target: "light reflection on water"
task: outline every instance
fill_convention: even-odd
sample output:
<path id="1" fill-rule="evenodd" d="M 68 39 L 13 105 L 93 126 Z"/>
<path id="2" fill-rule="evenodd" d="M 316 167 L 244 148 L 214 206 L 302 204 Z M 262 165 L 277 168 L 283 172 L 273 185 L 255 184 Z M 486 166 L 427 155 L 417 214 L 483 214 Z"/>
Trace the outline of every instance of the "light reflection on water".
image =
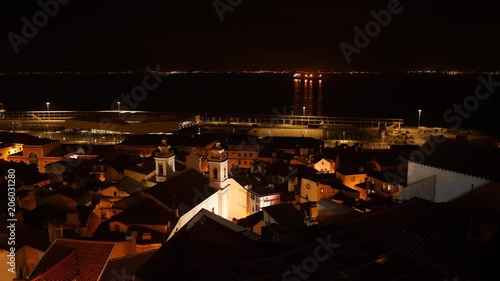
<path id="1" fill-rule="evenodd" d="M 291 107 L 291 114 L 296 115 L 300 115 L 313 116 L 311 115 L 319 116 L 323 115 L 322 92 L 322 80 L 314 79 L 294 79 L 294 90 L 293 103 Z"/>

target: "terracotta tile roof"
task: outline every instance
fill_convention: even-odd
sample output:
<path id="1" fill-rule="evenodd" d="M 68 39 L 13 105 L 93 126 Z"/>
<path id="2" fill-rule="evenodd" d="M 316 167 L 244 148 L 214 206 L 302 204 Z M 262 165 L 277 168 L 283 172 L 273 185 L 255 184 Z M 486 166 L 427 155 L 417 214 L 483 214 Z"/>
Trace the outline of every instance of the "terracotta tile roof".
<path id="1" fill-rule="evenodd" d="M 316 264 L 315 269 L 301 272 L 307 274 L 307 280 L 351 280 L 355 281 L 376 280 L 438 281 L 449 280 L 481 280 L 478 274 L 459 261 L 447 255 L 445 238 L 442 234 L 440 220 L 445 219 L 438 205 L 421 199 L 411 200 L 392 208 L 369 215 L 358 216 L 357 220 L 350 222 L 347 228 L 333 226 L 321 229 L 319 234 L 312 235 L 309 241 L 291 250 L 278 251 L 273 254 L 261 250 L 260 256 L 245 256 L 251 250 L 242 248 L 231 250 L 220 246 L 230 246 L 233 236 L 220 230 L 207 219 L 203 220 L 199 219 L 189 227 L 183 228 L 137 271 L 137 276 L 145 281 L 168 280 L 196 280 L 215 281 L 252 280 L 256 281 L 305 279 L 292 274 L 284 275 L 288 271 L 293 272 L 293 267 L 304 269 L 304 266 Z M 315 263 L 309 262 L 319 247 L 326 256 L 325 260 Z M 196 242 L 200 241 L 217 245 L 213 248 Z M 328 252 L 324 247 L 333 243 L 337 245 Z M 241 251 L 239 260 L 228 253 L 235 255 L 237 251 Z M 276 243 L 267 248 L 279 247 Z M 325 242 L 319 244 L 319 238 Z M 241 246 L 245 244 L 233 241 Z M 259 249 L 254 245 L 253 251 Z"/>
<path id="2" fill-rule="evenodd" d="M 30 281 L 56 281 L 61 280 L 94 281 L 99 280 L 99 277 L 115 246 L 114 242 L 104 242 L 58 238 L 53 243 L 44 255 L 30 276 Z M 73 276 L 78 276 L 75 280 Z"/>
<path id="3" fill-rule="evenodd" d="M 166 225 L 174 216 L 173 212 L 160 205 L 154 201 L 149 199 L 146 199 L 137 205 L 120 213 L 105 222 L 117 221 L 121 222 L 126 225 L 133 224 L 163 225 Z"/>
<path id="4" fill-rule="evenodd" d="M 431 280 L 435 281 L 452 280 L 482 280 L 477 273 L 445 253 L 443 255 L 444 241 L 433 229 L 412 226 L 415 218 L 440 214 L 431 211 L 434 205 L 419 200 L 415 200 L 386 212 L 379 212 L 375 215 L 358 216 L 359 220 L 351 221 L 353 229 L 335 226 L 321 230 L 321 235 L 313 237 L 312 241 L 285 253 L 262 259 L 236 263 L 229 263 L 215 268 L 207 280 L 256 280 L 260 281 L 269 280 L 303 280 L 293 273 L 286 275 L 286 271 L 293 272 L 293 267 L 303 269 L 314 256 L 314 252 L 318 247 L 323 248 L 317 239 L 325 241 L 324 245 L 337 242 L 337 246 L 323 261 L 315 263 L 315 270 L 301 271 L 303 273 L 307 272 L 307 280 L 352 280 L 356 281 L 375 280 L 406 280 L 410 281 Z M 435 247 L 422 247 L 424 240 Z M 406 240 L 403 236 L 413 237 Z M 434 258 L 442 254 L 441 258 Z M 416 237 L 423 234 L 422 238 Z"/>
<path id="5" fill-rule="evenodd" d="M 306 226 L 304 222 L 305 215 L 295 208 L 292 203 L 281 203 L 261 208 L 263 212 L 269 214 L 269 216 L 275 220 L 278 225 L 288 227 L 297 228 L 301 228 Z"/>
<path id="6" fill-rule="evenodd" d="M 109 225 L 111 222 L 118 221 L 133 228 L 133 226 L 148 225 L 154 225 L 165 226 L 174 219 L 174 214 L 172 210 L 170 210 L 160 203 L 147 197 L 143 201 L 132 207 L 123 211 L 109 219 L 100 223 L 92 237 L 94 240 L 109 241 L 124 241 L 125 233 L 117 233 L 114 231 L 110 230 Z M 158 237 L 158 239 L 162 239 L 162 237 Z"/>
<path id="7" fill-rule="evenodd" d="M 489 164 L 500 158 L 500 148 L 491 146 L 484 146 L 467 143 L 462 143 L 458 141 L 448 139 L 445 141 L 436 141 L 432 139 L 422 146 L 421 152 L 410 157 L 409 161 L 422 164 L 428 166 L 467 175 L 496 181 L 500 181 L 500 165 Z M 423 151 L 433 151 L 428 156 Z M 424 155 L 423 159 L 418 159 L 419 155 Z"/>
<path id="8" fill-rule="evenodd" d="M 150 251 L 144 252 L 131 255 L 119 258 L 110 259 L 106 266 L 100 279 L 100 280 L 105 281 L 111 281 L 113 280 L 122 281 L 132 280 L 131 277 L 135 275 L 136 270 L 145 262 L 152 257 L 156 250 L 152 250 Z"/>
<path id="9" fill-rule="evenodd" d="M 70 252 L 56 264 L 51 268 L 51 270 L 40 276 L 38 278 L 30 279 L 28 280 L 45 281 L 61 281 L 74 280 L 78 280 L 80 274 L 79 271 L 78 258 L 76 254 L 69 250 Z"/>
<path id="10" fill-rule="evenodd" d="M 466 273 L 467 269 L 465 265 L 460 265 L 462 261 L 451 259 L 454 257 L 451 251 L 447 227 L 447 219 L 443 212 L 442 205 L 418 198 L 414 198 L 401 204 L 363 216 L 359 219 L 353 221 L 347 225 L 347 229 L 355 231 L 384 242 L 412 257 L 420 263 L 429 263 L 442 272 Z"/>
<path id="11" fill-rule="evenodd" d="M 136 276 L 144 280 L 192 280 L 191 276 L 198 276 L 200 280 L 206 280 L 215 266 L 233 262 L 239 262 L 263 257 L 265 247 L 259 247 L 259 236 L 232 222 L 203 209 L 188 222 L 147 261 L 137 270 Z"/>
<path id="12" fill-rule="evenodd" d="M 209 182 L 208 178 L 196 170 L 189 168 L 179 173 L 179 174 L 164 182 L 160 182 L 145 191 L 149 195 L 153 197 L 167 206 L 173 209 L 179 209 L 179 214 L 181 215 L 190 210 L 197 205 L 210 196 L 214 194 L 217 190 L 209 186 Z"/>
<path id="13" fill-rule="evenodd" d="M 255 226 L 258 223 L 264 219 L 263 215 L 263 211 L 258 211 L 260 212 L 257 212 L 248 216 L 237 220 L 237 224 L 241 226 L 246 228 Z"/>
<path id="14" fill-rule="evenodd" d="M 130 195 L 143 189 L 144 187 L 142 184 L 133 179 L 129 177 L 124 177 L 124 178 L 114 183 L 113 185 L 119 189 L 125 191 Z"/>

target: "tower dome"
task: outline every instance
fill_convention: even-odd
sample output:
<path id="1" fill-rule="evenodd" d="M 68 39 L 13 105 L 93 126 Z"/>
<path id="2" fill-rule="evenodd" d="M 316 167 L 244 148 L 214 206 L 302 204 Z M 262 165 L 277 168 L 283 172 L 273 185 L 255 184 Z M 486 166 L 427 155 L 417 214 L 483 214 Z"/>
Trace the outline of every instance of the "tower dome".
<path id="1" fill-rule="evenodd" d="M 162 139 L 162 144 L 158 146 L 159 152 L 158 151 L 157 156 L 169 156 L 173 153 L 171 149 L 171 146 L 168 144 L 167 143 L 165 138 Z"/>
<path id="2" fill-rule="evenodd" d="M 225 150 L 222 146 L 221 148 L 221 142 L 217 141 L 214 146 L 210 151 L 211 153 L 210 158 L 216 160 L 225 160 L 227 157 L 226 153 L 225 155 Z"/>

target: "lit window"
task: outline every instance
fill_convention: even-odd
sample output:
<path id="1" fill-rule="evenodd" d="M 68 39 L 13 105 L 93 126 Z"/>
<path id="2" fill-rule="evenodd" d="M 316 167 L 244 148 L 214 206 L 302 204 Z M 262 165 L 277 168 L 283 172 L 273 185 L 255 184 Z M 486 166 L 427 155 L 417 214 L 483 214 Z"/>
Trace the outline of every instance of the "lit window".
<path id="1" fill-rule="evenodd" d="M 310 189 L 310 185 L 308 184 L 306 184 L 306 188 L 309 189 Z"/>
<path id="2" fill-rule="evenodd" d="M 321 188 L 320 192 L 321 191 L 322 194 L 324 192 L 324 188 Z"/>

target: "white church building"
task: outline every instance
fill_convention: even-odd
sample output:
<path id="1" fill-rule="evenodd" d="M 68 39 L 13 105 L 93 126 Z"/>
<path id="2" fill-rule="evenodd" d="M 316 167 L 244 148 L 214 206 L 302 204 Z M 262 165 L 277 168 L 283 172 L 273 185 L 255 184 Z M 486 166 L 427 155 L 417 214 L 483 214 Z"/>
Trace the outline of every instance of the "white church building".
<path id="1" fill-rule="evenodd" d="M 234 180 L 228 176 L 229 170 L 228 164 L 229 160 L 224 148 L 222 147 L 220 142 L 216 142 L 208 157 L 208 176 L 208 183 L 204 188 L 203 192 L 196 190 L 193 194 L 193 202 L 199 203 L 194 206 L 189 206 L 181 204 L 174 207 L 176 214 L 181 214 L 175 226 L 168 239 L 169 239 L 203 208 L 231 221 L 235 218 L 239 219 L 247 216 L 247 190 Z M 176 176 L 175 167 L 175 154 L 170 150 L 170 146 L 163 142 L 159 153 L 155 156 L 156 168 L 156 178 L 157 182 L 169 181 Z M 198 167 L 189 167 L 188 165 L 187 170 L 195 170 L 200 173 Z M 188 212 L 182 212 L 184 208 Z"/>

